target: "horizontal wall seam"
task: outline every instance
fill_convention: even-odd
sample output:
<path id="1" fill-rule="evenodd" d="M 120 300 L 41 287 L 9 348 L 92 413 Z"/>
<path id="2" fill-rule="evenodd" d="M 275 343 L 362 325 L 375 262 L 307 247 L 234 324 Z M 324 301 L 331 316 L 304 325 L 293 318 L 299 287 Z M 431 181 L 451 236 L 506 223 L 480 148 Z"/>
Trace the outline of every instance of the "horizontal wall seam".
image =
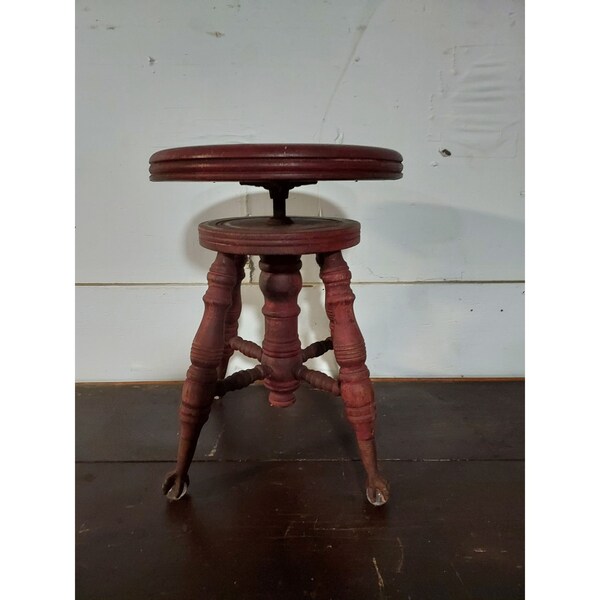
<path id="1" fill-rule="evenodd" d="M 464 383 L 504 383 L 525 382 L 525 377 L 518 376 L 474 377 L 471 376 L 467 377 L 370 377 L 370 381 L 375 384 L 382 383 Z M 144 380 L 110 381 L 76 381 L 76 388 L 86 388 L 102 386 L 107 387 L 122 387 L 181 386 L 184 384 L 184 380 Z M 261 381 L 257 381 L 250 385 L 259 386 L 264 385 Z"/>
<path id="2" fill-rule="evenodd" d="M 440 284 L 524 284 L 526 280 L 416 280 L 394 281 L 365 281 L 353 280 L 351 285 L 407 285 Z M 190 287 L 197 287 L 206 286 L 207 282 L 86 282 L 84 283 L 75 283 L 75 287 L 181 287 L 185 286 Z M 304 281 L 303 286 L 322 285 L 321 281 Z M 258 282 L 243 282 L 243 285 L 249 286 L 257 286 Z"/>

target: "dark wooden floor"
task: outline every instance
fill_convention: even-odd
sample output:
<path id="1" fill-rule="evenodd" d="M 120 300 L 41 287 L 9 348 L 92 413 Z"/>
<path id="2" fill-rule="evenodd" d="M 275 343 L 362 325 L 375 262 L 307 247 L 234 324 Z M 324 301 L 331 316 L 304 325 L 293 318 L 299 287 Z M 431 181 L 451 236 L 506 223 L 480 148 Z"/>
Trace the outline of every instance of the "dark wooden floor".
<path id="1" fill-rule="evenodd" d="M 382 469 L 391 483 L 392 499 L 379 510 L 365 502 L 362 475 L 351 431 L 344 421 L 340 400 L 306 388 L 299 391 L 297 404 L 285 410 L 268 407 L 265 390 L 258 385 L 229 395 L 216 405 L 202 434 L 192 469 L 189 497 L 171 504 L 159 492 L 164 473 L 173 467 L 177 440 L 178 385 L 116 386 L 78 385 L 77 392 L 76 572 L 77 600 L 275 598 L 344 599 L 453 599 L 510 600 L 524 597 L 524 384 L 519 382 L 464 382 L 460 383 L 378 383 L 378 440 Z"/>

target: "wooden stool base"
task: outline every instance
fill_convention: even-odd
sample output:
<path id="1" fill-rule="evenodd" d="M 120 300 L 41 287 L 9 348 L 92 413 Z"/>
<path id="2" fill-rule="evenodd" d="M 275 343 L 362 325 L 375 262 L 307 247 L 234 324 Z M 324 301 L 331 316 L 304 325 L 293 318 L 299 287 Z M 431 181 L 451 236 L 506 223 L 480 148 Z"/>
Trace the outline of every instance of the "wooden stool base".
<path id="1" fill-rule="evenodd" d="M 201 429 L 208 416 L 213 399 L 262 379 L 269 392 L 269 401 L 273 406 L 286 407 L 294 402 L 294 392 L 302 382 L 343 397 L 346 417 L 355 431 L 361 458 L 367 474 L 367 498 L 374 505 L 384 504 L 389 496 L 388 484 L 378 471 L 374 435 L 375 405 L 366 359 L 365 345 L 353 311 L 354 296 L 350 287 L 350 272 L 340 252 L 359 243 L 360 223 L 347 219 L 286 216 L 286 200 L 291 189 L 325 180 L 394 180 L 402 177 L 403 159 L 397 151 L 377 147 L 329 144 L 233 144 L 171 148 L 154 153 L 150 159 L 150 180 L 157 181 L 232 181 L 267 189 L 273 202 L 273 217 L 247 217 L 223 219 L 202 223 L 199 228 L 200 245 L 219 253 L 208 274 L 208 289 L 204 297 L 206 309 L 192 346 L 191 363 L 183 389 L 179 451 L 176 470 L 167 477 L 163 489 L 170 499 L 180 499 L 186 492 L 189 481 L 187 474 Z M 330 323 L 331 337 L 301 349 L 296 321 L 300 310 L 296 300 L 301 288 L 300 257 L 307 254 L 316 254 L 326 294 L 326 310 Z M 260 287 L 264 295 L 265 335 L 262 346 L 237 337 L 237 324 L 241 307 L 240 284 L 247 255 L 260 255 Z M 338 380 L 307 368 L 303 362 L 332 349 L 340 367 Z M 260 361 L 257 366 L 225 377 L 228 362 L 234 350 Z"/>
<path id="2" fill-rule="evenodd" d="M 330 324 L 331 337 L 302 349 L 298 334 L 298 316 L 300 312 L 297 299 L 302 286 L 300 254 L 262 254 L 260 262 L 260 288 L 264 296 L 265 335 L 262 345 L 240 338 L 237 334 L 237 323 L 241 308 L 240 286 L 246 256 L 219 252 L 209 272 L 204 315 L 192 345 L 191 362 L 184 385 L 180 413 L 180 439 L 176 470 L 167 476 L 162 489 L 169 499 L 177 500 L 185 495 L 189 483 L 188 472 L 201 429 L 208 418 L 213 399 L 262 379 L 269 392 L 269 404 L 278 407 L 287 407 L 295 401 L 294 392 L 302 382 L 342 397 L 346 416 L 355 433 L 362 462 L 367 475 L 366 492 L 369 502 L 378 507 L 389 499 L 389 486 L 378 469 L 374 434 L 375 408 L 373 389 L 365 363 L 366 357 L 365 345 L 353 311 L 354 295 L 350 286 L 351 274 L 340 250 L 317 253 L 317 260 L 325 287 L 325 305 Z M 340 368 L 338 380 L 306 367 L 303 363 L 332 349 Z M 228 360 L 235 350 L 259 361 L 258 366 L 225 377 Z"/>

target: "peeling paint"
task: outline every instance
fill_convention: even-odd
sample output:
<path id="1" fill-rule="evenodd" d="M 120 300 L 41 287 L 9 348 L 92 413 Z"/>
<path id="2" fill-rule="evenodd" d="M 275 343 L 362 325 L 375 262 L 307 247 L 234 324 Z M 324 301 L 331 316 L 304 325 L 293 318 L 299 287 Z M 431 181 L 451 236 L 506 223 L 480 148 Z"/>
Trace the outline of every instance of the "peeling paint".
<path id="1" fill-rule="evenodd" d="M 444 146 L 451 147 L 453 156 L 486 158 L 505 157 L 515 157 L 523 123 L 522 113 L 523 95 L 522 59 L 520 50 L 514 46 L 491 45 L 487 46 L 459 46 L 446 50 L 447 66 L 440 73 L 440 90 L 431 96 L 429 141 L 441 141 Z"/>

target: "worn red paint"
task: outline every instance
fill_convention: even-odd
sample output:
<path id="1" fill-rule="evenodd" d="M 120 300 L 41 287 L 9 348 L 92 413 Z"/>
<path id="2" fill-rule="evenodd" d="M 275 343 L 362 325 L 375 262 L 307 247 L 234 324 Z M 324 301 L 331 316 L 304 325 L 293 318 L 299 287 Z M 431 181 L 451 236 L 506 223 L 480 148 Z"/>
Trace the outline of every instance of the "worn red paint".
<path id="1" fill-rule="evenodd" d="M 375 402 L 366 361 L 365 345 L 353 311 L 354 295 L 350 286 L 352 275 L 340 251 L 358 244 L 360 237 L 360 224 L 349 219 L 286 216 L 285 203 L 290 188 L 323 180 L 396 179 L 402 177 L 402 156 L 393 150 L 361 146 L 264 144 L 258 145 L 201 146 L 163 150 L 150 158 L 151 181 L 235 181 L 267 188 L 273 200 L 274 216 L 221 219 L 199 224 L 200 245 L 218 253 L 208 273 L 208 288 L 204 297 L 205 311 L 192 345 L 191 364 L 184 383 L 180 411 L 180 438 L 176 470 L 167 476 L 163 489 L 170 499 L 178 499 L 185 494 L 189 480 L 187 475 L 201 430 L 208 417 L 213 399 L 262 379 L 269 392 L 269 401 L 273 406 L 286 407 L 295 401 L 294 392 L 303 381 L 313 386 L 342 396 L 346 415 L 355 432 L 361 457 L 367 476 L 367 498 L 375 505 L 384 504 L 389 496 L 388 484 L 378 469 L 374 434 Z M 300 271 L 302 255 L 315 254 L 325 288 L 325 304 L 332 337 L 302 349 L 298 334 L 298 296 L 302 286 Z M 260 288 L 264 296 L 265 335 L 262 346 L 239 338 L 237 332 L 241 306 L 240 287 L 248 255 L 260 255 Z M 305 361 L 332 349 L 340 368 L 338 380 L 303 366 Z M 259 361 L 256 367 L 225 377 L 228 362 L 235 349 Z"/>

